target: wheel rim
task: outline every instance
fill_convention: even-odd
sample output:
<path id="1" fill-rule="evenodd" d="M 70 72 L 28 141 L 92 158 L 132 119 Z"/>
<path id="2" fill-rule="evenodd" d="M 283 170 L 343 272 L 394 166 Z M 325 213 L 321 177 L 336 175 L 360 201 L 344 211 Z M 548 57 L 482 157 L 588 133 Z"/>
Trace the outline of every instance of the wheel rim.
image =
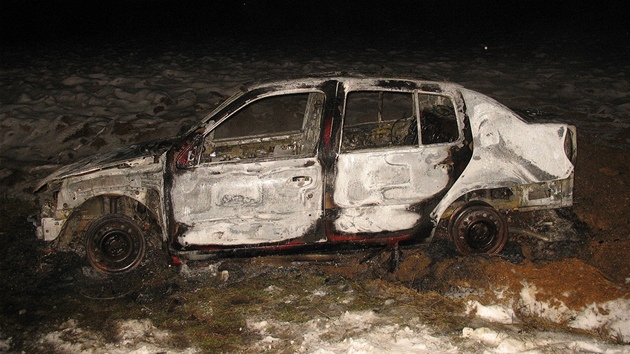
<path id="1" fill-rule="evenodd" d="M 458 251 L 463 254 L 473 254 L 477 253 L 496 254 L 502 250 L 507 240 L 508 234 L 508 228 L 504 217 L 490 206 L 484 203 L 472 203 L 462 207 L 455 212 L 449 224 L 449 233 Z"/>
<path id="2" fill-rule="evenodd" d="M 107 259 L 114 261 L 119 261 L 124 259 L 128 257 L 133 252 L 133 248 L 131 247 L 132 241 L 127 233 L 122 232 L 118 231 L 112 231 L 103 236 L 99 245 L 98 244 L 98 248 L 103 254 Z"/>
<path id="3" fill-rule="evenodd" d="M 497 232 L 497 228 L 495 224 L 486 220 L 473 221 L 473 219 L 463 232 L 463 236 L 467 245 L 472 249 L 481 252 L 490 248 L 498 236 Z"/>
<path id="4" fill-rule="evenodd" d="M 86 235 L 86 251 L 87 257 L 91 265 L 98 270 L 107 273 L 122 273 L 136 268 L 141 262 L 144 257 L 146 244 L 142 231 L 133 220 L 123 215 L 111 214 L 113 215 L 107 215 L 93 222 Z"/>

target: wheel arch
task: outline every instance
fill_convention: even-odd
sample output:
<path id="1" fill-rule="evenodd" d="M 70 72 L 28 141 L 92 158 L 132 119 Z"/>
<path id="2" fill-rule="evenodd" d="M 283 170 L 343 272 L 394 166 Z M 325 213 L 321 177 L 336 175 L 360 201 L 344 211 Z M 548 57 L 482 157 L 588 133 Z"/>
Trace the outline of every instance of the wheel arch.
<path id="1" fill-rule="evenodd" d="M 499 187 L 497 188 L 482 188 L 469 191 L 458 196 L 451 196 L 447 199 L 443 199 L 441 203 L 435 208 L 431 216 L 433 220 L 446 226 L 447 236 L 461 254 L 466 254 L 479 253 L 476 251 L 462 252 L 461 247 L 454 238 L 454 224 L 459 225 L 459 216 L 471 209 L 486 207 L 493 210 L 488 213 L 496 213 L 494 218 L 500 226 L 497 240 L 501 245 L 490 250 L 489 254 L 497 254 L 503 247 L 509 235 L 509 228 L 505 214 L 508 211 L 518 209 L 519 205 L 515 199 L 513 190 L 508 187 Z"/>
<path id="2" fill-rule="evenodd" d="M 450 198 L 450 202 L 438 205 L 433 212 L 433 217 L 438 221 L 449 218 L 457 208 L 467 203 L 474 201 L 484 202 L 498 211 L 508 211 L 517 209 L 520 207 L 518 200 L 515 200 L 515 194 L 511 188 L 507 187 L 476 189 L 462 194 L 456 198 Z"/>
<path id="3" fill-rule="evenodd" d="M 159 240 L 163 242 L 165 239 L 162 213 L 160 208 L 161 200 L 159 192 L 153 189 L 147 189 L 145 193 L 134 195 L 123 193 L 104 193 L 93 196 L 85 200 L 72 210 L 65 222 L 59 236 L 56 240 L 56 248 L 69 251 L 76 251 L 82 247 L 76 247 L 83 241 L 83 236 L 89 227 L 90 223 L 103 215 L 112 214 L 122 214 L 130 217 L 141 223 L 145 233 L 152 232 L 159 236 Z"/>

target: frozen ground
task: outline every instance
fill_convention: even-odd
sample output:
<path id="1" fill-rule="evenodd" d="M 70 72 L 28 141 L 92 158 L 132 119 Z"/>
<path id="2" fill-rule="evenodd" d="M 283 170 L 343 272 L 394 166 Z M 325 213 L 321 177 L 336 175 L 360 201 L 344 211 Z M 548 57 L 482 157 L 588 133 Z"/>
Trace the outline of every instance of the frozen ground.
<path id="1" fill-rule="evenodd" d="M 2 275 L 7 288 L 2 300 L 0 351 L 40 350 L 55 353 L 135 353 L 224 351 L 329 353 L 560 352 L 630 353 L 630 274 L 627 257 L 630 225 L 627 216 L 628 164 L 627 153 L 630 148 L 630 65 L 627 48 L 598 47 L 597 38 L 561 36 L 538 43 L 515 45 L 492 41 L 452 46 L 435 36 L 390 42 L 386 36 L 312 45 L 291 36 L 275 41 L 216 39 L 197 44 L 173 41 L 141 48 L 131 41 L 120 44 L 45 46 L 4 52 L 0 61 L 0 195 L 32 201 L 31 192 L 38 179 L 59 166 L 79 158 L 132 143 L 170 136 L 193 124 L 245 82 L 262 79 L 303 76 L 325 72 L 349 72 L 453 81 L 491 96 L 510 107 L 546 112 L 577 125 L 582 139 L 575 212 L 591 231 L 576 257 L 557 256 L 548 261 L 533 255 L 517 264 L 501 259 L 464 259 L 451 255 L 439 259 L 409 250 L 401 270 L 391 275 L 381 272 L 378 264 L 364 269 L 353 256 L 339 256 L 351 266 L 333 266 L 308 273 L 309 262 L 278 266 L 293 277 L 255 270 L 263 260 L 254 260 L 241 271 L 193 270 L 178 276 L 184 280 L 167 280 L 182 284 L 147 301 L 148 285 L 142 287 L 131 301 L 117 290 L 109 303 L 101 290 L 77 295 L 62 284 L 77 286 L 75 274 L 42 256 L 44 247 L 33 240 L 29 255 L 43 264 L 32 268 L 34 274 L 60 277 L 53 287 L 58 299 L 36 300 L 48 296 L 48 284 L 19 273 L 19 255 L 3 256 Z M 236 326 L 220 327 L 215 296 L 224 296 L 241 318 Z M 239 339 L 215 348 L 202 333 Z M 18 248 L 10 227 L 0 233 L 6 250 Z M 93 313 L 107 317 L 102 328 L 89 320 Z M 217 290 L 213 297 L 201 297 L 208 290 L 205 281 Z M 129 306 L 127 316 L 106 309 Z M 23 225 L 16 234 L 26 238 L 30 230 Z M 64 300 L 77 308 L 60 311 Z M 251 293 L 228 296 L 246 288 Z M 16 328 L 27 334 L 17 338 Z M 605 210 L 599 206 L 599 200 L 605 200 Z M 294 272 L 309 274 L 299 279 Z"/>
<path id="2" fill-rule="evenodd" d="M 248 321 L 249 330 L 259 334 L 260 339 L 239 350 L 252 353 L 283 352 L 328 354 L 337 353 L 397 353 L 463 353 L 472 352 L 495 353 L 546 353 L 569 352 L 602 353 L 629 353 L 630 348 L 608 344 L 588 338 L 564 333 L 547 332 L 521 333 L 518 328 L 463 327 L 461 333 L 449 335 L 436 335 L 429 325 L 417 321 L 403 325 L 398 324 L 396 319 L 376 314 L 372 311 L 353 311 L 334 317 L 318 317 L 303 323 L 280 322 L 273 320 Z M 55 348 L 55 352 L 68 353 L 164 353 L 197 353 L 202 351 L 197 348 L 174 348 L 168 345 L 168 333 L 157 328 L 148 320 L 129 320 L 118 323 L 118 336 L 114 341 L 105 339 L 97 332 L 89 331 L 77 326 L 75 321 L 70 320 L 60 325 L 58 330 L 43 334 L 38 340 L 39 348 Z M 3 348 L 11 348 L 8 341 Z"/>
<path id="3" fill-rule="evenodd" d="M 433 292 L 420 292 L 405 287 L 398 282 L 372 278 L 360 273 L 367 268 L 339 255 L 340 260 L 333 264 L 309 261 L 288 261 L 281 256 L 239 264 L 239 270 L 219 270 L 221 265 L 201 266 L 183 271 L 178 277 L 183 278 L 182 287 L 161 301 L 142 299 L 142 295 L 150 297 L 151 291 L 146 288 L 131 302 L 128 295 L 116 300 L 101 297 L 108 291 L 101 291 L 97 300 L 80 283 L 72 285 L 83 289 L 83 298 L 69 300 L 80 308 L 31 332 L 31 337 L 20 345 L 30 351 L 57 353 L 194 353 L 205 352 L 286 353 L 538 353 L 576 352 L 595 353 L 630 353 L 630 346 L 619 344 L 627 341 L 628 301 L 621 299 L 589 306 L 580 311 L 571 310 L 561 303 L 563 294 L 538 299 L 545 291 L 523 281 L 521 294 L 516 296 L 520 304 L 512 306 L 509 286 L 501 282 L 493 285 L 505 286 L 495 298 L 481 295 L 485 288 L 451 290 L 443 296 Z M 90 315 L 90 306 L 81 303 L 127 308 L 127 314 L 101 308 Z M 551 320 L 546 324 L 531 318 L 539 315 L 520 310 L 526 307 L 551 313 L 540 317 Z M 3 336 L 2 350 L 12 350 L 13 339 Z M 225 319 L 225 315 L 241 319 L 235 322 Z M 181 338 L 192 327 L 191 337 Z M 170 317 L 165 323 L 160 311 Z M 589 331 L 574 331 L 576 325 Z M 102 321 L 103 311 L 111 317 Z M 607 330 L 615 331 L 613 339 Z M 20 316 L 28 316 L 29 308 Z M 554 316 L 566 316 L 564 321 Z"/>

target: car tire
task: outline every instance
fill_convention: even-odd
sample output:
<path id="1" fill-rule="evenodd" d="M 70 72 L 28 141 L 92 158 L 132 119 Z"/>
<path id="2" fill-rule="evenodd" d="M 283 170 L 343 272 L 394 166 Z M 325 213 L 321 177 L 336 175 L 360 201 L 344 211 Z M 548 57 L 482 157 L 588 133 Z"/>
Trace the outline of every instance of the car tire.
<path id="1" fill-rule="evenodd" d="M 144 258 L 147 246 L 145 236 L 137 222 L 128 216 L 120 214 L 107 214 L 93 221 L 88 228 L 85 235 L 85 248 L 87 258 L 91 266 L 100 272 L 108 274 L 119 274 L 128 272 L 138 267 Z"/>
<path id="2" fill-rule="evenodd" d="M 448 229 L 448 233 L 456 248 L 462 255 L 477 254 L 487 254 L 494 255 L 499 253 L 503 248 L 507 241 L 509 232 L 507 222 L 504 216 L 487 203 L 480 201 L 472 201 L 461 206 L 453 213 L 449 221 Z"/>

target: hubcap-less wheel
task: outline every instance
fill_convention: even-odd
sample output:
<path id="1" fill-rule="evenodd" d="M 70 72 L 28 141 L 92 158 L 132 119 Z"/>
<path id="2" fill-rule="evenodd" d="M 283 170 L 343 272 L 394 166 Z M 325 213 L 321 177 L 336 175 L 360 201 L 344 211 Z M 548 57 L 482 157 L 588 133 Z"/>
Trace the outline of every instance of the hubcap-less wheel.
<path id="1" fill-rule="evenodd" d="M 126 272 L 135 268 L 140 264 L 145 254 L 146 244 L 144 236 L 140 228 L 135 221 L 127 216 L 119 214 L 108 214 L 96 220 L 91 224 L 86 233 L 85 241 L 87 258 L 92 266 L 99 271 L 106 273 L 113 274 Z"/>
<path id="2" fill-rule="evenodd" d="M 453 214 L 450 219 L 448 229 L 449 234 L 453 241 L 457 250 L 463 255 L 484 253 L 487 254 L 498 254 L 504 247 L 508 237 L 508 228 L 507 223 L 504 217 L 492 207 L 486 203 L 478 201 L 473 201 L 458 208 Z"/>

